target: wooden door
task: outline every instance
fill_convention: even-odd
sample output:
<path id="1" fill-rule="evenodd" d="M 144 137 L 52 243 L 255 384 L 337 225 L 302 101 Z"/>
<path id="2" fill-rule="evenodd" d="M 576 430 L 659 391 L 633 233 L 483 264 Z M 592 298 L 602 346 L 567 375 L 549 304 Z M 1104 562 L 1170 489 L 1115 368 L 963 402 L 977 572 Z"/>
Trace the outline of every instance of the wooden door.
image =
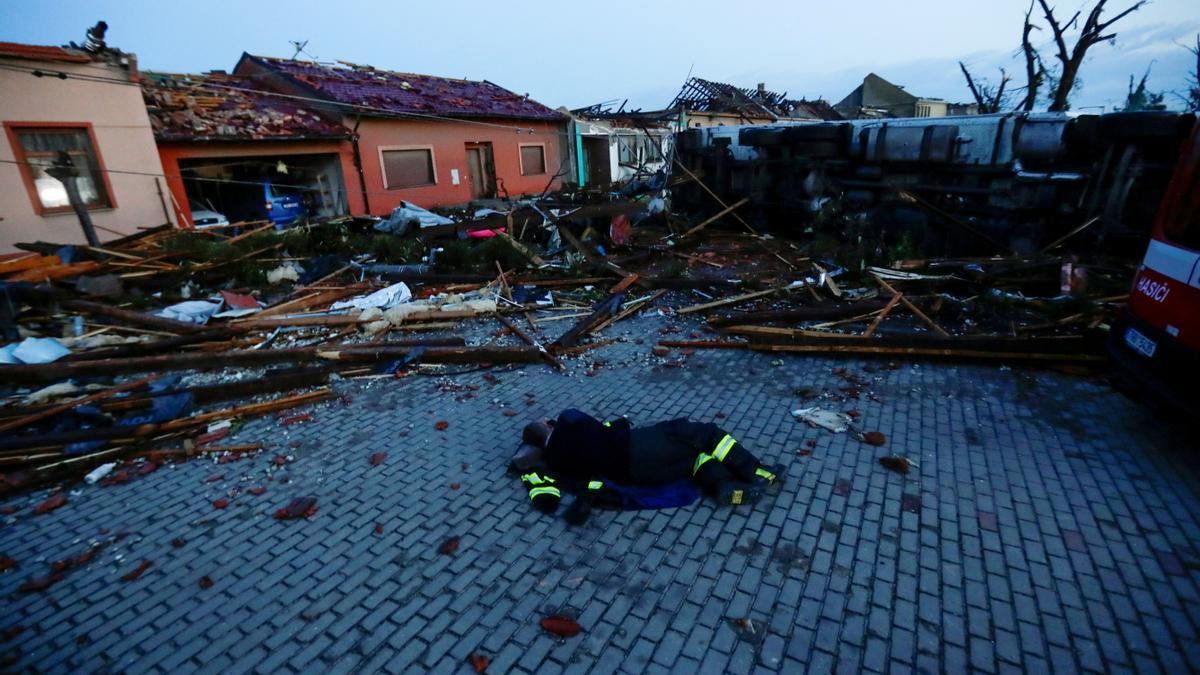
<path id="1" fill-rule="evenodd" d="M 472 199 L 492 198 L 495 194 L 495 167 L 490 143 L 466 143 L 466 150 L 467 164 L 468 170 L 467 175 L 470 186 Z"/>

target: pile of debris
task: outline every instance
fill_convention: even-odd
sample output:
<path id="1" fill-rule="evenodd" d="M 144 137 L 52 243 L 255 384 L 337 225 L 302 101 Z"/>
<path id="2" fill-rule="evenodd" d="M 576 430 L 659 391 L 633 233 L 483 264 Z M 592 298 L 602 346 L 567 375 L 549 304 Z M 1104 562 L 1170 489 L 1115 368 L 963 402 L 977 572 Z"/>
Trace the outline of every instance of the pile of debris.
<path id="1" fill-rule="evenodd" d="M 99 246 L 21 245 L 27 253 L 0 258 L 0 324 L 5 344 L 0 351 L 0 429 L 0 493 L 96 473 L 119 477 L 169 459 L 205 454 L 239 456 L 261 445 L 221 446 L 238 420 L 333 399 L 330 379 L 452 375 L 449 365 L 477 367 L 540 363 L 569 374 L 568 359 L 616 341 L 599 333 L 628 317 L 650 308 L 678 323 L 704 315 L 687 340 L 663 340 L 656 349 L 739 348 L 776 352 L 985 359 L 1061 364 L 1100 361 L 1099 336 L 1122 300 L 1128 270 L 1059 257 L 903 261 L 885 268 L 839 258 L 840 252 L 757 232 L 722 201 L 717 215 L 693 224 L 669 212 L 660 189 L 650 189 L 638 197 L 593 195 L 567 190 L 542 197 L 439 215 L 405 203 L 386 220 L 340 219 L 284 231 L 264 222 L 188 231 L 155 228 Z M 746 232 L 710 228 L 725 219 Z M 704 329 L 719 339 L 699 339 Z"/>

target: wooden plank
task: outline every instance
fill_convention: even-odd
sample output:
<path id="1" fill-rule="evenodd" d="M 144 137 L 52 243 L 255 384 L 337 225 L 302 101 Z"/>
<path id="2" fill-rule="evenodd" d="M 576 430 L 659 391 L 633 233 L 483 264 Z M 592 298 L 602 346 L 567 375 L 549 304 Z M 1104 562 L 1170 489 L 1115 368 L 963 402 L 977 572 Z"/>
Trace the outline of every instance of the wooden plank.
<path id="1" fill-rule="evenodd" d="M 206 328 L 201 326 L 145 313 L 124 309 L 103 303 L 79 299 L 67 299 L 59 301 L 63 307 L 84 313 L 100 316 L 115 320 L 121 323 L 179 334 L 199 332 Z"/>
<path id="2" fill-rule="evenodd" d="M 733 212 L 733 211 L 750 202 L 750 198 L 746 197 L 731 205 L 726 207 L 717 213 L 711 216 L 682 234 L 680 238 L 687 237 L 703 229 L 712 223 Z"/>
<path id="3" fill-rule="evenodd" d="M 61 259 L 56 255 L 43 256 L 35 253 L 29 253 L 5 260 L 0 262 L 0 275 L 4 275 L 17 272 L 38 268 L 56 266 L 61 264 Z"/>
<path id="4" fill-rule="evenodd" d="M 785 337 L 789 338 L 808 337 L 823 338 L 834 337 L 861 338 L 865 336 L 834 333 L 823 331 L 747 325 L 745 326 L 733 326 L 719 329 L 721 333 L 726 334 L 768 337 Z"/>
<path id="5" fill-rule="evenodd" d="M 583 353 L 619 342 L 619 339 L 614 338 L 612 339 L 598 340 L 588 344 L 565 348 L 550 348 L 559 356 L 576 356 Z"/>
<path id="6" fill-rule="evenodd" d="M 110 398 L 117 394 L 143 386 L 161 377 L 156 374 L 85 396 L 6 422 L 0 424 L 0 432 L 5 432 L 25 427 L 47 418 L 66 412 L 78 406 Z"/>
<path id="7" fill-rule="evenodd" d="M 788 290 L 788 287 L 777 287 L 768 289 L 725 298 L 676 310 L 676 314 L 684 315 L 739 303 L 749 300 L 769 295 L 784 290 Z"/>
<path id="8" fill-rule="evenodd" d="M 675 348 L 743 349 L 776 353 L 798 353 L 936 357 L 950 359 L 1052 362 L 1059 361 L 1098 363 L 1108 360 L 1104 355 L 1081 353 L 1054 353 L 1013 350 L 995 351 L 983 349 L 970 349 L 951 347 L 926 347 L 891 345 L 879 345 L 877 339 L 862 340 L 860 336 L 840 336 L 860 339 L 861 343 L 833 344 L 761 344 L 726 341 L 660 341 L 658 345 Z"/>
<path id="9" fill-rule="evenodd" d="M 591 331 L 594 333 L 598 332 L 619 321 L 633 314 L 642 310 L 651 303 L 666 293 L 668 291 L 660 289 L 645 297 L 629 302 L 619 313 L 603 322 Z"/>
<path id="10" fill-rule="evenodd" d="M 274 229 L 275 225 L 273 223 L 269 223 L 259 228 L 257 228 L 229 238 L 226 243 L 230 244 L 234 244 L 257 234 Z"/>
<path id="11" fill-rule="evenodd" d="M 1045 353 L 1014 351 L 991 351 L 971 349 L 888 346 L 873 346 L 865 343 L 861 345 L 752 345 L 748 348 L 757 351 L 811 353 L 873 354 L 897 356 L 922 356 L 948 358 L 1021 361 L 1046 361 L 1092 362 L 1097 363 L 1107 361 L 1107 357 L 1095 354 Z"/>
<path id="12" fill-rule="evenodd" d="M 871 323 L 863 334 L 864 337 L 870 337 L 895 306 L 904 296 L 899 293 L 895 293 L 890 300 Z"/>
<path id="13" fill-rule="evenodd" d="M 356 284 L 354 285 L 312 293 L 265 308 L 251 316 L 233 320 L 229 323 L 244 323 L 250 321 L 255 321 L 283 314 L 302 312 L 315 307 L 325 308 L 329 305 L 350 296 L 365 292 L 373 287 L 368 284 Z"/>
<path id="14" fill-rule="evenodd" d="M 624 278 L 610 289 L 610 294 L 620 293 L 628 289 L 632 285 L 639 280 L 640 276 L 636 273 L 631 273 Z"/>
<path id="15" fill-rule="evenodd" d="M 900 295 L 900 301 L 912 312 L 917 316 L 938 334 L 944 337 L 949 337 L 949 334 L 910 301 L 901 295 L 889 284 L 879 276 L 875 275 L 876 280 L 880 283 L 883 288 L 894 295 Z"/>
<path id="16" fill-rule="evenodd" d="M 264 319 L 255 319 L 238 323 L 239 327 L 254 329 L 267 329 L 279 327 L 312 326 L 340 326 L 355 325 L 369 322 L 358 318 L 356 315 L 320 315 L 318 316 L 275 317 Z"/>
<path id="17" fill-rule="evenodd" d="M 702 189 L 722 207 L 727 209 L 730 206 L 724 202 L 717 194 L 708 187 L 706 183 L 680 161 L 675 159 L 675 165 L 680 168 L 699 185 Z M 752 234 L 757 235 L 758 233 L 752 226 L 738 215 L 734 212 L 733 217 L 737 220 Z"/>
<path id="18" fill-rule="evenodd" d="M 312 346 L 283 349 L 239 350 L 224 352 L 179 353 L 118 359 L 72 362 L 58 362 L 34 365 L 0 365 L 0 383 L 36 382 L 69 378 L 144 372 L 163 372 L 177 370 L 208 370 L 228 367 L 265 365 L 275 363 L 307 363 L 328 357 Z M 370 348 L 369 353 L 383 353 L 388 350 L 402 356 L 410 349 L 418 347 L 426 348 L 426 360 L 458 358 L 456 349 L 461 350 L 462 338 L 448 337 L 397 342 Z M 350 346 L 341 349 L 352 357 L 362 351 Z M 497 358 L 520 358 L 520 354 L 508 354 L 502 351 L 497 353 Z M 532 361 L 538 358 L 534 351 Z"/>
<path id="19" fill-rule="evenodd" d="M 542 356 L 542 358 L 561 372 L 566 372 L 566 366 L 557 358 L 548 352 L 546 348 L 535 339 L 506 317 L 497 313 L 496 318 L 523 341 L 537 349 Z"/>
<path id="20" fill-rule="evenodd" d="M 91 273 L 100 269 L 104 266 L 102 263 L 91 261 L 31 269 L 16 273 L 8 278 L 9 281 L 21 281 L 40 282 Z"/>

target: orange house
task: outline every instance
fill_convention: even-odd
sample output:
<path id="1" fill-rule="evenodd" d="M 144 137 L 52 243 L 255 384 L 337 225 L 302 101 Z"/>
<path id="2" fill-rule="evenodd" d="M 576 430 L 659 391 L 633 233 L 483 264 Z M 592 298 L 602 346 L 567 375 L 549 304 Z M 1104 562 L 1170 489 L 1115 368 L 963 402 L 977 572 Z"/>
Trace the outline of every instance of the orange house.
<path id="1" fill-rule="evenodd" d="M 539 103 L 487 81 L 471 81 L 378 70 L 367 66 L 326 64 L 243 54 L 233 73 L 261 90 L 274 92 L 279 98 L 323 111 L 350 131 L 355 178 L 347 177 L 348 190 L 362 193 L 365 212 L 385 217 L 404 200 L 423 207 L 463 204 L 475 199 L 535 194 L 558 187 L 571 166 L 566 158 L 567 117 Z"/>
<path id="2" fill-rule="evenodd" d="M 140 83 L 177 219 L 184 227 L 217 224 L 223 216 L 229 222 L 267 218 L 265 190 L 286 191 L 301 195 L 308 215 L 320 217 L 366 213 L 364 195 L 359 190 L 350 131 L 321 113 L 283 98 L 258 93 L 248 81 L 222 73 L 191 75 L 144 72 Z"/>

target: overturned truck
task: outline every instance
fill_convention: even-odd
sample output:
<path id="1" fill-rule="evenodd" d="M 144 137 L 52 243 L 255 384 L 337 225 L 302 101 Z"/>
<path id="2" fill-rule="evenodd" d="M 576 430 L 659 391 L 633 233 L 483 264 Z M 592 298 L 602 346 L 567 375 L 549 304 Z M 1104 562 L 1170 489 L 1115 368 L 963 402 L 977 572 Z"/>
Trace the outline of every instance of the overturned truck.
<path id="1" fill-rule="evenodd" d="M 994 253 L 998 245 L 1021 252 L 1035 250 L 1086 224 L 1079 241 L 1105 241 L 1120 249 L 1132 241 L 1144 243 L 1184 138 L 1196 122 L 1194 115 L 1163 112 L 1082 115 L 1054 113 L 1017 113 L 937 118 L 915 118 L 686 129 L 676 135 L 677 159 L 702 180 L 679 183 L 673 192 L 676 209 L 709 214 L 722 208 L 704 188 L 711 188 L 726 205 L 749 199 L 738 214 L 749 222 L 783 231 L 829 220 L 831 216 L 854 214 L 878 226 L 885 237 L 909 236 L 918 247 L 930 253 Z"/>

